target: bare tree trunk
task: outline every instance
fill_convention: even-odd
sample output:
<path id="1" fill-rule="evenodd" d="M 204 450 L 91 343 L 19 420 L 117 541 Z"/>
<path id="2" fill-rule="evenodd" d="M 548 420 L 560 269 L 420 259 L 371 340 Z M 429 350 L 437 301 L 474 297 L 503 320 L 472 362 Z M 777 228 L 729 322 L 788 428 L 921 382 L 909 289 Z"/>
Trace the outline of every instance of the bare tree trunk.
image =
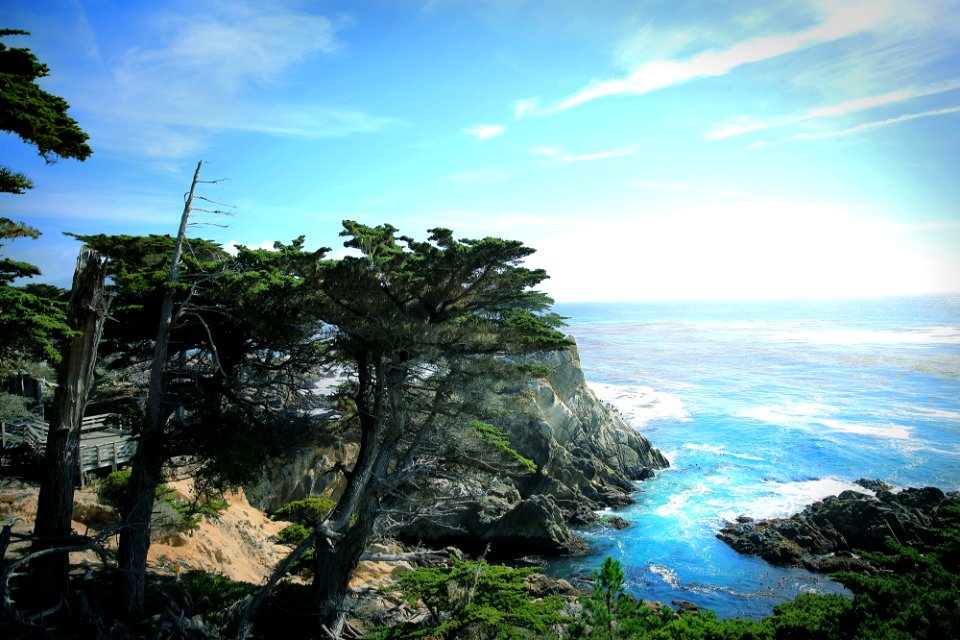
<path id="1" fill-rule="evenodd" d="M 57 545 L 54 540 L 67 538 L 71 532 L 74 485 L 77 474 L 81 419 L 84 413 L 93 376 L 98 345 L 101 337 L 108 303 L 104 298 L 104 283 L 106 272 L 106 262 L 101 255 L 89 248 L 83 248 L 78 258 L 68 310 L 68 325 L 76 334 L 71 339 L 58 371 L 58 385 L 54 394 L 53 414 L 47 438 L 34 534 L 38 537 L 31 550 L 35 552 Z M 32 580 L 41 587 L 34 593 L 42 594 L 45 607 L 67 600 L 68 592 L 69 556 L 64 553 L 46 556 L 37 560 L 32 568 Z"/>
<path id="2" fill-rule="evenodd" d="M 137 451 L 132 461 L 132 469 L 124 515 L 124 526 L 121 530 L 118 551 L 121 591 L 121 610 L 128 614 L 141 612 L 144 602 L 147 554 L 150 544 L 150 526 L 156 488 L 162 480 L 162 468 L 166 458 L 164 434 L 167 422 L 174 409 L 166 395 L 164 376 L 167 359 L 170 329 L 173 321 L 174 299 L 169 289 L 163 300 L 152 362 L 147 404 L 148 417 L 139 436 Z M 195 190 L 202 165 L 199 161 L 184 205 L 167 283 L 177 282 L 186 230 Z"/>

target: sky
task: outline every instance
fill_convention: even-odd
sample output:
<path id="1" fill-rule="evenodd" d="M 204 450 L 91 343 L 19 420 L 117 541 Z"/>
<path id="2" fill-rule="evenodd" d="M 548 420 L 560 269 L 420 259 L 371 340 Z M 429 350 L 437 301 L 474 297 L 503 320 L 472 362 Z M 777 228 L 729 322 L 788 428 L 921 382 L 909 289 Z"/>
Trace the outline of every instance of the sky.
<path id="1" fill-rule="evenodd" d="M 30 31 L 3 42 L 31 49 L 51 70 L 40 86 L 66 99 L 95 153 L 83 163 L 66 158 L 50 165 L 13 134 L 0 133 L 0 163 L 27 174 L 36 186 L 25 195 L 0 195 L 0 214 L 40 229 L 41 239 L 6 242 L 3 253 L 41 266 L 46 281 L 68 286 L 80 244 L 62 233 L 175 234 L 192 174 L 202 159 L 200 195 L 229 206 L 230 216 L 193 211 L 190 235 L 229 244 L 260 245 L 306 236 L 306 247 L 342 250 L 341 220 L 392 225 L 420 239 L 433 227 L 450 227 L 459 239 L 492 236 L 520 240 L 537 251 L 525 263 L 550 273 L 541 288 L 559 301 L 838 297 L 960 292 L 960 1 L 938 0 L 668 0 L 487 0 L 220 1 L 3 0 L 0 27 Z"/>

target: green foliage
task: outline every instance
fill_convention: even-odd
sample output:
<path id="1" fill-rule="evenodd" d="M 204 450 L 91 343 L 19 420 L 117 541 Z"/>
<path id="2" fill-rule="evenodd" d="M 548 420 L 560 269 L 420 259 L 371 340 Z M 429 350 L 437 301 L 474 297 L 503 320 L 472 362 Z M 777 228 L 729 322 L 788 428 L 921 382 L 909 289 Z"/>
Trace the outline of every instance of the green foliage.
<path id="1" fill-rule="evenodd" d="M 401 624 L 392 628 L 380 630 L 372 636 L 378 638 L 499 638 L 510 639 L 547 637 L 552 634 L 554 625 L 566 621 L 560 612 L 563 600 L 556 596 L 537 599 L 531 597 L 523 579 L 535 569 L 517 569 L 501 565 L 491 565 L 483 560 L 473 561 L 454 561 L 450 567 L 434 568 L 421 568 L 402 574 L 397 581 L 396 587 L 411 604 L 421 601 L 430 612 L 430 619 L 419 625 Z"/>
<path id="2" fill-rule="evenodd" d="M 315 526 L 324 520 L 335 506 L 336 502 L 328 498 L 311 497 L 286 503 L 272 514 L 273 520 L 285 520 L 310 527 Z"/>
<path id="3" fill-rule="evenodd" d="M 35 417 L 29 408 L 27 399 L 22 396 L 0 391 L 0 420 L 3 420 L 16 417 Z"/>
<path id="4" fill-rule="evenodd" d="M 536 464 L 531 460 L 524 457 L 511 447 L 507 434 L 502 430 L 492 425 L 479 420 L 471 420 L 471 426 L 475 433 L 486 443 L 518 463 L 530 473 L 534 473 L 538 470 Z"/>
<path id="5" fill-rule="evenodd" d="M 68 104 L 61 98 L 43 91 L 35 82 L 49 74 L 49 69 L 26 48 L 9 48 L 0 41 L 0 130 L 15 134 L 25 142 L 35 147 L 48 163 L 60 157 L 75 158 L 82 161 L 93 152 L 86 143 L 88 137 L 74 120 L 67 115 Z M 55 363 L 60 361 L 60 341 L 72 335 L 65 321 L 65 310 L 61 302 L 50 297 L 50 291 L 11 286 L 15 279 L 39 275 L 40 271 L 35 265 L 0 257 L 0 368 L 20 365 L 25 360 L 48 360 Z M 29 177 L 0 165 L 0 193 L 22 194 L 33 186 Z M 0 240 L 40 237 L 39 231 L 21 222 L 17 223 L 6 217 L 0 217 Z M 20 30 L 0 29 L 0 39 L 28 34 Z"/>
<path id="6" fill-rule="evenodd" d="M 66 292 L 50 285 L 11 286 L 16 278 L 36 276 L 41 272 L 32 264 L 0 258 L 0 369 L 19 368 L 28 360 L 58 362 L 61 358 L 61 342 L 73 334 L 66 322 Z M 9 219 L 0 217 L 0 241 L 19 238 L 36 238 L 40 235 L 37 230 L 22 223 L 16 223 Z"/>
<path id="7" fill-rule="evenodd" d="M 194 570 L 188 572 L 180 577 L 179 583 L 183 591 L 195 601 L 204 598 L 208 599 L 211 609 L 216 611 L 225 609 L 245 597 L 256 593 L 259 587 L 255 585 L 234 581 L 219 575 Z"/>
<path id="8" fill-rule="evenodd" d="M 522 364 L 524 365 L 517 365 L 518 373 L 529 378 L 546 378 L 553 374 L 554 369 L 548 365 L 540 364 Z"/>
<path id="9" fill-rule="evenodd" d="M 88 136 L 80 128 L 77 122 L 66 114 L 69 106 L 64 99 L 46 92 L 37 85 L 36 81 L 49 75 L 49 68 L 43 64 L 27 48 L 9 48 L 0 41 L 0 129 L 17 135 L 25 142 L 34 146 L 47 162 L 53 162 L 59 157 L 73 158 L 83 161 L 93 152 L 86 143 Z M 22 189 L 30 187 L 23 184 L 25 178 L 9 171 L 4 175 L 5 181 L 12 181 Z M 0 38 L 30 34 L 23 31 L 0 28 Z"/>
<path id="10" fill-rule="evenodd" d="M 294 547 L 307 538 L 310 532 L 308 528 L 299 523 L 295 523 L 283 528 L 276 536 L 277 543 Z"/>
<path id="11" fill-rule="evenodd" d="M 837 638 L 848 637 L 847 631 L 856 626 L 852 613 L 853 603 L 849 598 L 834 594 L 801 594 L 792 601 L 776 606 L 774 614 L 765 620 L 778 638 L 803 640 L 830 640 Z"/>

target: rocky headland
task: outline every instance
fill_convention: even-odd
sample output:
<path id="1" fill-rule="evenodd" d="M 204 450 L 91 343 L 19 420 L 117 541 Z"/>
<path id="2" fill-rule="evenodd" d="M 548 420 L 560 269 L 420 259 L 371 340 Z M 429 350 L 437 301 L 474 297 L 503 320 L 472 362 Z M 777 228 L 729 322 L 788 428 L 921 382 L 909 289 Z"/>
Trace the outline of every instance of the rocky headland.
<path id="1" fill-rule="evenodd" d="M 869 563 L 857 555 L 857 551 L 884 551 L 887 538 L 906 545 L 918 542 L 929 542 L 933 531 L 941 526 L 940 509 L 960 505 L 960 492 L 946 493 L 935 487 L 905 489 L 894 493 L 889 485 L 879 481 L 861 479 L 858 483 L 864 491 L 848 490 L 808 506 L 800 512 L 790 517 L 756 521 L 744 515 L 721 529 L 717 536 L 739 553 L 758 556 L 775 565 L 803 567 L 813 572 L 826 573 L 841 571 L 871 571 Z"/>
<path id="2" fill-rule="evenodd" d="M 424 515 L 405 522 L 396 533 L 402 540 L 439 547 L 453 545 L 477 553 L 489 548 L 492 556 L 577 553 L 586 550 L 583 542 L 570 528 L 597 523 L 596 509 L 629 505 L 635 481 L 653 477 L 655 471 L 670 466 L 666 458 L 613 408 L 599 400 L 585 382 L 576 347 L 568 350 L 541 354 L 527 358 L 524 363 L 545 367 L 546 375 L 520 382 L 504 382 L 499 386 L 496 426 L 508 435 L 511 449 L 536 464 L 536 472 L 479 465 L 457 467 L 456 472 L 432 479 L 422 485 L 416 496 Z M 304 452 L 298 459 L 271 466 L 258 483 L 244 488 L 251 503 L 269 513 L 285 502 L 312 496 L 337 498 L 342 488 L 342 475 L 332 471 L 338 461 L 349 466 L 357 448 L 348 442 Z"/>

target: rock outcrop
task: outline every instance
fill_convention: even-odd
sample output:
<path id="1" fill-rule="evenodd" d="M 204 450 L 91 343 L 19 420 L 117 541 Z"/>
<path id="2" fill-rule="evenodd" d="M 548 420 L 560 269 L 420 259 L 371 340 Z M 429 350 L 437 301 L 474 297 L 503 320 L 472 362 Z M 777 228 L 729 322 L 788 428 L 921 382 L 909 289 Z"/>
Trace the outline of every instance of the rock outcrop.
<path id="1" fill-rule="evenodd" d="M 415 498 L 421 505 L 433 505 L 430 515 L 406 523 L 399 531 L 400 539 L 440 546 L 453 545 L 480 553 L 489 546 L 493 556 L 574 553 L 584 550 L 584 542 L 571 532 L 570 526 L 596 523 L 595 510 L 606 507 L 622 507 L 632 502 L 633 481 L 653 477 L 654 471 L 669 466 L 668 460 L 613 408 L 599 400 L 586 384 L 575 348 L 527 357 L 522 363 L 545 366 L 549 373 L 543 377 L 520 383 L 505 383 L 498 392 L 501 399 L 496 426 L 505 431 L 515 452 L 537 464 L 534 474 L 518 467 L 510 472 L 487 465 L 466 465 L 421 483 Z M 275 465 L 256 486 L 245 487 L 251 503 L 269 511 L 290 500 L 313 496 L 337 497 L 341 489 L 339 473 L 327 473 L 338 463 L 350 466 L 356 446 L 346 445 L 337 450 L 316 450 L 303 454 L 299 460 Z"/>
<path id="2" fill-rule="evenodd" d="M 891 538 L 903 544 L 929 540 L 932 530 L 938 526 L 939 511 L 943 506 L 960 505 L 960 492 L 945 494 L 939 488 L 929 487 L 918 489 L 909 488 L 897 493 L 882 488 L 873 495 L 849 490 L 810 505 L 801 512 L 788 518 L 757 521 L 743 517 L 721 529 L 718 537 L 740 553 L 759 556 L 771 563 L 783 566 L 802 566 L 812 571 L 826 573 L 844 570 L 866 571 L 870 568 L 854 551 L 880 551 L 886 549 L 886 539 Z"/>
<path id="3" fill-rule="evenodd" d="M 546 365 L 550 373 L 541 378 L 503 386 L 499 392 L 504 404 L 495 425 L 508 433 L 510 444 L 520 455 L 533 461 L 538 469 L 535 473 L 485 474 L 476 472 L 453 483 L 463 496 L 471 495 L 444 516 L 422 518 L 404 527 L 400 534 L 404 539 L 436 545 L 452 544 L 470 550 L 482 551 L 489 546 L 491 556 L 578 553 L 587 550 L 584 541 L 572 533 L 569 527 L 597 523 L 596 509 L 630 505 L 634 481 L 653 477 L 654 470 L 669 467 L 669 461 L 613 408 L 601 402 L 586 384 L 575 346 L 569 350 L 540 354 L 526 358 L 522 364 Z M 467 484 L 475 484 L 478 493 L 465 489 Z"/>
<path id="4" fill-rule="evenodd" d="M 632 502 L 633 481 L 651 478 L 655 470 L 669 467 L 667 459 L 614 408 L 600 401 L 585 382 L 576 347 L 567 350 L 540 354 L 530 359 L 531 363 L 548 366 L 552 372 L 546 377 L 503 389 L 509 412 L 496 424 L 507 432 L 514 448 L 537 465 L 539 473 L 517 479 L 518 490 L 524 496 L 539 494 L 552 495 L 564 509 L 568 517 L 575 515 L 578 505 L 593 509 L 624 506 Z"/>

